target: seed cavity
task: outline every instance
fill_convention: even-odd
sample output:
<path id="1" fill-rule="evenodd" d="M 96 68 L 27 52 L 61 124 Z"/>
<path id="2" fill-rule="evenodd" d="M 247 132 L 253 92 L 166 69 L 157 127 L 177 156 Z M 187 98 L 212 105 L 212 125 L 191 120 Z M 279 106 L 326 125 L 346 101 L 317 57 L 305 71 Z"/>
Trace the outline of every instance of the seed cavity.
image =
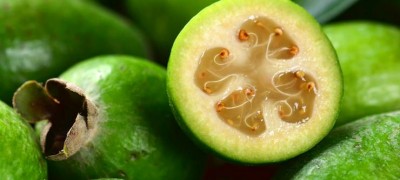
<path id="1" fill-rule="evenodd" d="M 318 85 L 314 77 L 306 71 L 301 69 L 284 71 L 271 68 L 270 67 L 277 63 L 287 62 L 280 60 L 294 61 L 293 57 L 299 54 L 300 50 L 299 46 L 291 39 L 288 32 L 284 32 L 284 28 L 265 17 L 256 17 L 252 16 L 239 27 L 237 37 L 239 46 L 243 46 L 246 51 L 240 52 L 231 52 L 229 47 L 218 47 L 206 49 L 200 57 L 198 66 L 195 76 L 195 82 L 197 86 L 215 102 L 214 107 L 216 114 L 221 120 L 229 126 L 249 136 L 254 137 L 258 136 L 268 131 L 268 118 L 272 118 L 270 110 L 266 109 L 266 104 L 270 104 L 274 109 L 275 116 L 284 122 L 289 123 L 303 123 L 308 121 L 313 115 L 313 105 L 318 93 Z M 249 56 L 235 56 L 235 53 L 250 53 Z M 247 57 L 246 59 L 237 57 Z"/>
<path id="2" fill-rule="evenodd" d="M 240 43 L 245 43 L 248 49 L 249 48 L 255 49 L 259 48 L 264 49 L 265 57 L 270 60 L 287 60 L 292 58 L 298 54 L 299 50 L 298 46 L 294 42 L 289 36 L 288 33 L 284 33 L 283 28 L 279 26 L 272 21 L 266 18 L 262 17 L 258 17 L 256 18 L 252 18 L 244 22 L 241 27 L 238 34 L 238 38 Z"/>
<path id="3" fill-rule="evenodd" d="M 240 88 L 234 91 L 226 97 L 216 103 L 216 111 L 221 119 L 229 125 L 248 135 L 258 135 L 265 131 L 266 127 L 263 116 L 262 112 L 259 108 L 261 107 L 253 107 L 253 101 L 256 95 L 256 91 L 255 91 L 254 87 L 248 87 L 244 88 Z"/>
<path id="4" fill-rule="evenodd" d="M 237 79 L 237 75 L 231 73 L 230 68 L 231 65 L 234 61 L 234 57 L 230 53 L 228 49 L 220 47 L 206 50 L 200 59 L 198 67 L 196 72 L 196 76 L 195 80 L 198 87 L 200 87 L 206 93 L 211 95 L 219 92 L 228 86 L 236 79 Z"/>

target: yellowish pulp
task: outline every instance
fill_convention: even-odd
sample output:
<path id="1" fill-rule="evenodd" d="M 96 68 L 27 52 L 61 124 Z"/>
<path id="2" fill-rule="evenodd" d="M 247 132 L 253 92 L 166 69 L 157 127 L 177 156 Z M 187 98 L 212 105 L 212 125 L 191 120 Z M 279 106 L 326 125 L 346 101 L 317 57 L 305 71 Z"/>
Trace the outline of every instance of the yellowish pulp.
<path id="1" fill-rule="evenodd" d="M 277 71 L 276 68 L 268 69 L 278 61 L 291 61 L 301 50 L 287 34 L 285 31 L 272 21 L 264 17 L 251 17 L 242 24 L 238 31 L 236 38 L 239 43 L 243 44 L 245 51 L 239 53 L 249 53 L 246 59 L 239 58 L 227 48 L 223 47 L 216 47 L 208 49 L 201 55 L 198 67 L 194 77 L 196 85 L 205 93 L 215 99 L 215 110 L 221 120 L 230 126 L 250 136 L 256 136 L 261 134 L 268 130 L 266 122 L 269 111 L 265 110 L 267 103 L 272 104 L 281 120 L 290 123 L 304 123 L 312 116 L 313 104 L 317 94 L 317 83 L 311 75 L 301 69 L 293 70 L 283 70 Z"/>

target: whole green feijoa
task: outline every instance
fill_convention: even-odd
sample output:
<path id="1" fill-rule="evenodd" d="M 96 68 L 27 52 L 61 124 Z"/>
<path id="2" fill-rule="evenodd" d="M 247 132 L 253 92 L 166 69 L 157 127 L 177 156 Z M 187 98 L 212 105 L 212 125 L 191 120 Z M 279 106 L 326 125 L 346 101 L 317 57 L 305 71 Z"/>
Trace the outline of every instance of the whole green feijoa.
<path id="1" fill-rule="evenodd" d="M 251 164 L 257 164 L 281 161 L 299 155 L 316 145 L 332 128 L 338 114 L 339 104 L 342 94 L 342 81 L 340 67 L 334 50 L 316 20 L 301 7 L 288 0 L 254 0 L 250 1 L 234 0 L 221 0 L 207 7 L 189 21 L 175 40 L 168 65 L 167 74 L 167 88 L 170 100 L 180 125 L 195 142 L 218 155 L 233 161 Z"/>
<path id="2" fill-rule="evenodd" d="M 180 31 L 189 20 L 203 8 L 218 0 L 195 0 L 190 2 L 183 0 L 147 0 L 144 2 L 140 0 L 127 0 L 125 4 L 126 4 L 127 11 L 131 18 L 135 22 L 137 26 L 141 28 L 152 44 L 153 48 L 158 52 L 156 55 L 159 63 L 166 65 L 173 42 Z"/>
<path id="3" fill-rule="evenodd" d="M 31 127 L 10 107 L 4 103 L 0 101 L 0 179 L 27 179 L 25 178 L 40 180 L 47 179 L 47 166 L 46 161 L 42 155 L 39 145 Z"/>
<path id="4" fill-rule="evenodd" d="M 126 54 L 144 57 L 148 57 L 148 48 L 142 35 L 136 28 L 128 24 L 120 18 L 106 10 L 92 3 L 84 2 L 79 0 L 0 0 L 0 95 L 0 99 L 10 104 L 13 93 L 22 83 L 28 80 L 33 80 L 44 81 L 49 78 L 58 76 L 63 71 L 77 62 L 97 55 L 106 54 Z"/>
<path id="5" fill-rule="evenodd" d="M 400 29 L 392 25 L 384 24 L 376 22 L 360 21 L 353 21 L 351 22 L 345 22 L 330 24 L 324 27 L 325 32 L 335 48 L 342 68 L 344 80 L 344 94 L 339 117 L 336 124 L 339 125 L 369 115 L 396 110 L 400 110 L 400 52 Z"/>
<path id="6" fill-rule="evenodd" d="M 19 88 L 14 97 L 14 106 L 23 117 L 33 123 L 44 118 L 50 122 L 41 129 L 41 143 L 43 151 L 48 159 L 50 179 L 85 179 L 108 178 L 137 179 L 193 179 L 200 178 L 204 168 L 205 160 L 204 155 L 181 131 L 173 118 L 168 102 L 166 91 L 166 72 L 164 68 L 146 60 L 128 56 L 99 56 L 77 64 L 62 74 L 60 78 L 50 79 L 43 85 L 35 81 L 28 81 Z M 34 108 L 31 104 L 35 104 Z"/>
<path id="7" fill-rule="evenodd" d="M 282 166 L 282 172 L 276 179 L 371 179 L 399 179 L 400 175 L 400 111 L 373 115 L 343 125 L 336 128 L 319 144 L 311 150 L 300 156 L 289 161 Z"/>

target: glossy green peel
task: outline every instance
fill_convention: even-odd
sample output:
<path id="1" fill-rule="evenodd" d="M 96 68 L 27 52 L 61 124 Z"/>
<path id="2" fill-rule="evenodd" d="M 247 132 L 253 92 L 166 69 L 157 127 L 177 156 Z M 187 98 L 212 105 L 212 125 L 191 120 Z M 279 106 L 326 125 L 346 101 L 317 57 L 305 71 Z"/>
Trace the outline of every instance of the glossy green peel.
<path id="1" fill-rule="evenodd" d="M 327 25 L 323 29 L 331 41 L 337 52 L 340 63 L 342 68 L 344 80 L 344 94 L 339 117 L 336 125 L 344 124 L 365 116 L 380 113 L 392 111 L 400 109 L 400 85 L 399 81 L 400 73 L 400 29 L 392 25 L 383 24 L 375 22 L 361 21 L 345 22 Z"/>
<path id="2" fill-rule="evenodd" d="M 29 179 L 47 179 L 47 164 L 41 152 L 39 145 L 31 127 L 10 107 L 0 101 L 0 150 L 0 179 L 25 179 L 29 176 Z"/>
<path id="3" fill-rule="evenodd" d="M 11 105 L 12 94 L 22 83 L 28 80 L 44 81 L 49 78 L 55 77 L 72 65 L 80 61 L 97 55 L 106 54 L 126 54 L 146 57 L 149 55 L 148 48 L 140 32 L 136 29 L 112 13 L 91 3 L 84 2 L 80 0 L 0 0 L 0 95 L 0 99 Z"/>
<path id="4" fill-rule="evenodd" d="M 200 177 L 204 166 L 204 154 L 193 145 L 182 133 L 174 120 L 169 107 L 165 89 L 166 71 L 161 67 L 143 59 L 126 56 L 101 56 L 84 61 L 74 66 L 62 74 L 59 79 L 51 79 L 41 86 L 48 96 L 48 100 L 40 102 L 56 102 L 54 103 L 43 103 L 40 109 L 45 109 L 48 113 L 32 110 L 37 114 L 50 114 L 48 119 L 50 123 L 41 128 L 41 142 L 46 156 L 49 160 L 49 173 L 51 178 L 60 179 L 85 179 L 106 178 L 139 179 L 194 179 Z M 28 82 L 19 89 L 14 99 L 19 100 L 19 96 L 36 89 L 37 83 Z M 25 110 L 31 103 L 23 103 L 16 107 L 20 111 L 31 112 Z M 34 97 L 23 98 L 28 102 L 36 101 Z M 44 97 L 43 93 L 39 93 L 36 97 Z"/>
<path id="5" fill-rule="evenodd" d="M 281 161 L 299 155 L 317 144 L 332 128 L 337 116 L 342 92 L 342 83 L 340 67 L 334 50 L 315 19 L 303 9 L 290 1 L 282 0 L 274 1 L 256 0 L 252 1 L 222 0 L 209 6 L 193 17 L 180 33 L 174 43 L 168 65 L 167 80 L 167 88 L 172 107 L 179 123 L 189 136 L 202 147 L 226 159 L 247 164 L 258 164 Z M 230 15 L 225 14 L 229 11 Z"/>
<path id="6" fill-rule="evenodd" d="M 400 112 L 393 112 L 389 113 L 372 115 L 344 125 L 336 128 L 319 144 L 314 148 L 308 152 L 290 161 L 283 165 L 281 175 L 276 179 L 340 179 L 344 178 L 349 179 L 398 179 L 400 176 L 400 158 L 399 154 L 400 150 Z"/>

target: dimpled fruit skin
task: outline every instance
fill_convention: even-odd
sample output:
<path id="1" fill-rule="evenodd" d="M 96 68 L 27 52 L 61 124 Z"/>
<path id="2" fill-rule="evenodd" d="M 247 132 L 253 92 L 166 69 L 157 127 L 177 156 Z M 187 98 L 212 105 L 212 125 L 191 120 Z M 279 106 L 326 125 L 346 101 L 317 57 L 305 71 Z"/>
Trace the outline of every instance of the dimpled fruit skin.
<path id="1" fill-rule="evenodd" d="M 360 21 L 354 22 L 344 22 L 325 26 L 324 30 L 331 41 L 337 52 L 343 73 L 344 85 L 344 93 L 340 113 L 336 125 L 340 125 L 367 115 L 391 111 L 400 109 L 400 85 L 399 81 L 400 73 L 400 30 L 396 27 L 375 22 Z"/>
<path id="2" fill-rule="evenodd" d="M 78 0 L 0 0 L 0 95 L 0 99 L 10 104 L 13 93 L 21 84 L 27 80 L 34 80 L 43 81 L 49 78 L 58 76 L 63 71 L 73 64 L 84 59 L 97 55 L 104 54 L 127 54 L 147 57 L 148 53 L 144 40 L 138 31 L 124 22 L 115 15 L 90 3 Z"/>
<path id="3" fill-rule="evenodd" d="M 110 177 L 128 179 L 199 179 L 204 168 L 204 154 L 195 147 L 183 134 L 174 120 L 169 107 L 165 88 L 166 72 L 164 68 L 142 59 L 124 56 L 105 56 L 91 59 L 76 65 L 62 74 L 61 78 L 82 88 L 89 99 L 98 107 L 99 119 L 95 132 L 92 138 L 78 153 L 63 161 L 55 161 L 49 162 L 50 177 L 72 179 L 88 179 Z"/>
<path id="4" fill-rule="evenodd" d="M 35 138 L 33 131 L 30 126 L 19 117 L 19 115 L 15 113 L 11 107 L 0 101 L 0 155 L 0 179 L 26 179 L 27 177 L 34 180 L 47 179 L 47 165 L 45 160 L 41 153 L 39 145 Z"/>
<path id="5" fill-rule="evenodd" d="M 303 155 L 288 162 L 286 166 L 282 166 L 284 170 L 282 176 L 276 179 L 340 179 L 399 179 L 400 175 L 400 158 L 399 154 L 400 150 L 400 111 L 382 114 L 372 115 L 344 125 L 333 130 L 323 141 L 310 151 Z"/>

